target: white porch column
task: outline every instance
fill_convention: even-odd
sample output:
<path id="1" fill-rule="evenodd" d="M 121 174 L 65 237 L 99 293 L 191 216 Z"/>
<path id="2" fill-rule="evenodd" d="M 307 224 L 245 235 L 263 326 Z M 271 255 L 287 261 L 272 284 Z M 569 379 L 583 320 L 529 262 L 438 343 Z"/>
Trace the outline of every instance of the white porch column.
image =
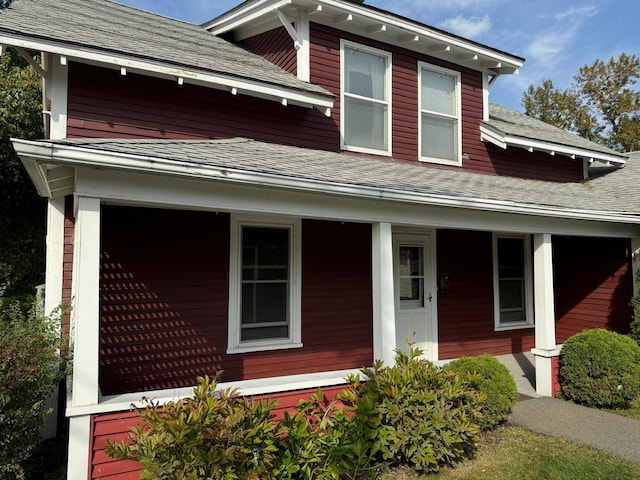
<path id="1" fill-rule="evenodd" d="M 635 297 L 640 293 L 636 275 L 637 275 L 640 268 L 640 237 L 635 237 L 631 239 L 631 250 L 632 264 L 633 286 L 633 291 Z"/>
<path id="2" fill-rule="evenodd" d="M 533 351 L 535 356 L 536 386 L 537 393 L 547 396 L 553 396 L 552 358 L 557 356 L 555 329 L 555 316 L 553 274 L 552 243 L 550 234 L 535 234 L 533 238 L 534 255 L 535 337 L 535 347 Z"/>
<path id="3" fill-rule="evenodd" d="M 64 218 L 65 198 L 48 199 L 46 243 L 46 266 L 44 314 L 51 315 L 62 302 L 63 268 L 64 242 Z M 57 429 L 58 395 L 57 387 L 47 400 L 47 407 L 53 410 L 45 419 L 42 434 L 43 439 L 55 437 Z M 56 328 L 62 328 L 59 323 Z"/>
<path id="4" fill-rule="evenodd" d="M 73 302 L 71 314 L 72 318 L 73 364 L 71 395 L 67 408 L 90 405 L 97 405 L 99 398 L 98 370 L 99 364 L 99 266 L 100 244 L 100 199 L 78 197 L 77 206 L 74 247 L 74 262 L 72 288 Z M 68 480 L 86 480 L 89 469 L 90 416 L 75 417 L 71 411 L 69 438 Z"/>
<path id="5" fill-rule="evenodd" d="M 301 80 L 309 82 L 310 80 L 310 26 L 308 14 L 303 8 L 299 9 L 295 24 L 298 45 L 297 50 L 297 77 Z"/>
<path id="6" fill-rule="evenodd" d="M 392 365 L 394 360 L 394 350 L 396 346 L 395 317 L 393 272 L 393 249 L 391 223 L 377 223 L 372 225 L 372 247 L 373 313 L 373 342 L 374 358 L 383 360 L 386 365 Z"/>

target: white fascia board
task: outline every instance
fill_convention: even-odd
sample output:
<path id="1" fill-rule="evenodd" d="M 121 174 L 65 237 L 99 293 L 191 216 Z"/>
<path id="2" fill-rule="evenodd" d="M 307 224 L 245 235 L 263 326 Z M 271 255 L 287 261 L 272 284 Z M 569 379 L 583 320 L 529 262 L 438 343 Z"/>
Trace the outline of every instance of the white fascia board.
<path id="1" fill-rule="evenodd" d="M 249 396 L 283 393 L 298 390 L 343 385 L 347 388 L 347 377 L 351 375 L 360 375 L 361 379 L 365 379 L 359 370 L 355 369 L 333 371 L 266 378 L 260 379 L 218 383 L 217 390 L 236 389 L 240 395 Z M 185 398 L 192 397 L 195 386 L 187 387 L 107 396 L 100 399 L 98 405 L 82 406 L 67 406 L 66 417 L 74 417 L 92 414 L 99 414 L 122 411 L 129 411 L 133 405 L 136 408 L 143 408 L 147 405 L 141 399 L 145 397 L 160 405 Z"/>
<path id="2" fill-rule="evenodd" d="M 554 152 L 562 155 L 571 157 L 592 158 L 599 161 L 615 163 L 619 165 L 626 165 L 626 157 L 609 154 L 601 152 L 563 145 L 556 143 L 505 134 L 485 125 L 480 125 L 481 136 L 481 140 L 490 142 L 504 149 L 508 146 L 530 149 L 547 152 Z"/>
<path id="3" fill-rule="evenodd" d="M 179 176 L 189 178 L 216 180 L 232 183 L 347 196 L 357 198 L 381 200 L 414 204 L 446 207 L 567 219 L 598 221 L 628 224 L 640 224 L 640 215 L 628 213 L 566 208 L 524 204 L 515 202 L 468 197 L 424 194 L 399 190 L 306 179 L 266 173 L 245 171 L 220 166 L 196 164 L 153 157 L 116 153 L 74 146 L 22 140 L 12 140 L 16 152 L 22 157 L 38 159 L 51 163 L 69 166 L 108 168 L 137 172 Z"/>
<path id="4" fill-rule="evenodd" d="M 445 44 L 451 48 L 477 55 L 482 61 L 489 62 L 493 65 L 501 64 L 500 73 L 515 74 L 524 63 L 520 58 L 479 45 L 459 37 L 440 32 L 383 12 L 374 11 L 365 5 L 360 5 L 353 2 L 332 0 L 266 0 L 258 0 L 243 7 L 222 15 L 203 26 L 216 35 L 235 29 L 249 25 L 258 18 L 273 15 L 273 10 L 289 4 L 309 9 L 310 5 L 322 6 L 322 13 L 317 15 L 317 19 L 322 24 L 321 17 L 325 15 L 333 15 L 338 12 L 363 20 L 376 27 L 385 26 L 387 32 L 391 28 L 401 31 L 405 34 L 429 39 L 432 43 Z M 383 41 L 394 43 L 392 36 L 387 36 Z M 336 28 L 340 28 L 331 20 L 328 24 Z M 449 60 L 456 63 L 453 57 Z M 479 69 L 487 68 L 478 65 Z M 406 42 L 403 46 L 407 48 Z"/>
<path id="5" fill-rule="evenodd" d="M 226 90 L 234 89 L 238 93 L 243 93 L 250 96 L 278 101 L 285 99 L 292 104 L 317 108 L 323 111 L 333 107 L 333 99 L 327 95 L 317 94 L 265 83 L 250 79 L 246 79 L 218 73 L 186 68 L 156 61 L 139 59 L 135 57 L 104 52 L 99 50 L 86 47 L 75 47 L 56 42 L 32 39 L 18 36 L 14 37 L 0 35 L 0 44 L 4 44 L 62 55 L 71 60 L 78 59 L 102 65 L 109 65 L 119 68 L 124 67 L 128 71 L 174 79 L 182 78 L 189 83 Z"/>
<path id="6" fill-rule="evenodd" d="M 225 13 L 201 25 L 201 26 L 215 35 L 221 35 L 240 26 L 250 23 L 261 17 L 285 6 L 292 4 L 292 0 L 259 0 L 255 2 L 240 6 Z"/>

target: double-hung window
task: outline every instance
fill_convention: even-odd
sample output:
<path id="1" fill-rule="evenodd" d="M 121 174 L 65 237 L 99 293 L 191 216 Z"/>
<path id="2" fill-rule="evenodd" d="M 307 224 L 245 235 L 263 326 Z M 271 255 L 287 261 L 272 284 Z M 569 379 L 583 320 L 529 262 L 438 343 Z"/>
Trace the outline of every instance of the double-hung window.
<path id="1" fill-rule="evenodd" d="M 391 90 L 390 86 L 391 70 L 391 53 L 376 49 L 341 40 L 341 77 L 342 81 L 341 116 L 341 148 L 367 153 L 391 154 Z"/>
<path id="2" fill-rule="evenodd" d="M 495 326 L 496 330 L 504 330 L 525 327 L 533 325 L 531 250 L 530 236 L 495 235 L 493 248 L 494 280 Z"/>
<path id="3" fill-rule="evenodd" d="M 419 103 L 420 107 L 419 128 L 420 160 L 449 165 L 461 165 L 461 108 L 460 73 L 455 71 L 419 62 L 419 69 Z"/>
<path id="4" fill-rule="evenodd" d="M 252 219 L 233 216 L 231 240 L 229 315 L 229 342 L 228 349 L 230 353 L 283 348 L 300 347 L 300 264 L 299 221 Z"/>

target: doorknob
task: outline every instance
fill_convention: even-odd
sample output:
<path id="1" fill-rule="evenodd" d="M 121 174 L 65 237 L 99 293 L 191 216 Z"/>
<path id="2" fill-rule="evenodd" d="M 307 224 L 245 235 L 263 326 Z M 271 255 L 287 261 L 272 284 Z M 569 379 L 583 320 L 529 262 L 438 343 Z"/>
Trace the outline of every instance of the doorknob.
<path id="1" fill-rule="evenodd" d="M 428 298 L 428 301 L 431 302 L 432 302 L 432 295 L 430 291 Z"/>

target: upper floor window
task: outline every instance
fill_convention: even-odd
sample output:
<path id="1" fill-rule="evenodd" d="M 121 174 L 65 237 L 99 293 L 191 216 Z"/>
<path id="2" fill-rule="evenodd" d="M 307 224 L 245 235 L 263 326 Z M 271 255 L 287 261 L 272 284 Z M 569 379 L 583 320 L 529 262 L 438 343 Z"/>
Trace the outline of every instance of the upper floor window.
<path id="1" fill-rule="evenodd" d="M 234 217 L 231 241 L 229 315 L 229 353 L 296 347 L 300 347 L 300 264 L 299 221 L 256 219 Z"/>
<path id="2" fill-rule="evenodd" d="M 496 330 L 503 330 L 531 326 L 533 325 L 531 249 L 529 236 L 494 235 L 494 274 L 495 326 Z"/>
<path id="3" fill-rule="evenodd" d="M 455 71 L 431 65 L 420 63 L 419 68 L 420 98 L 419 134 L 420 152 L 420 160 L 451 165 L 461 165 L 461 108 L 460 73 Z"/>
<path id="4" fill-rule="evenodd" d="M 391 54 L 383 51 L 344 41 L 341 44 L 341 139 L 341 148 L 368 153 L 391 155 L 391 113 L 390 88 Z"/>

